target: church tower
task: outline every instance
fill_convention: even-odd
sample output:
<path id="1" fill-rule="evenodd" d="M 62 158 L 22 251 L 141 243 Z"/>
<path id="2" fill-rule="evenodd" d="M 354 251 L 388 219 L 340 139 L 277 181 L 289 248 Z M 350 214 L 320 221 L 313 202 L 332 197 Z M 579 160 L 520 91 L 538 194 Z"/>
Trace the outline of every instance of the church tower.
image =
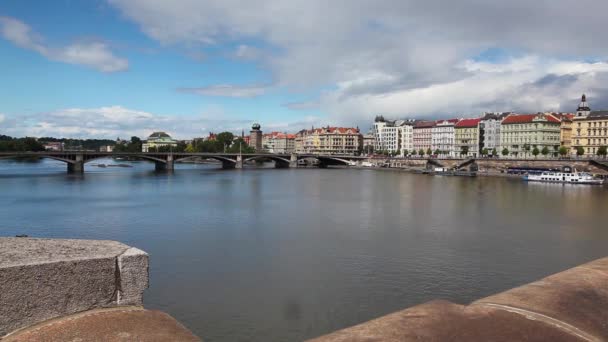
<path id="1" fill-rule="evenodd" d="M 589 115 L 591 110 L 586 101 L 586 96 L 587 95 L 583 94 L 581 99 L 581 103 L 579 105 L 577 109 L 576 117 L 579 118 L 585 118 Z"/>

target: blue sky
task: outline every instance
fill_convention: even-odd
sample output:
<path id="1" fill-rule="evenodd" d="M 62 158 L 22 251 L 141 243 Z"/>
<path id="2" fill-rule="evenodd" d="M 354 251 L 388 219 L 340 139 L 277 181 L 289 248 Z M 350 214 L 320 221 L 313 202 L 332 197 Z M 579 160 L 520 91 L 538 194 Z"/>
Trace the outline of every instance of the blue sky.
<path id="1" fill-rule="evenodd" d="M 606 48 L 600 45 L 604 22 L 601 14 L 608 6 L 601 1 L 585 0 L 588 13 L 573 13 L 570 6 L 578 6 L 576 1 L 562 0 L 532 4 L 525 1 L 504 2 L 463 0 L 452 8 L 441 1 L 361 0 L 327 2 L 310 0 L 206 1 L 117 0 L 57 1 L 7 0 L 0 2 L 0 62 L 2 74 L 0 85 L 0 134 L 41 136 L 102 137 L 145 135 L 154 130 L 165 130 L 181 139 L 202 136 L 212 131 L 248 129 L 252 122 L 260 122 L 264 130 L 293 131 L 314 125 L 360 126 L 365 130 L 375 115 L 422 118 L 475 116 L 484 111 L 573 111 L 582 92 L 587 92 L 592 104 L 605 105 Z"/>

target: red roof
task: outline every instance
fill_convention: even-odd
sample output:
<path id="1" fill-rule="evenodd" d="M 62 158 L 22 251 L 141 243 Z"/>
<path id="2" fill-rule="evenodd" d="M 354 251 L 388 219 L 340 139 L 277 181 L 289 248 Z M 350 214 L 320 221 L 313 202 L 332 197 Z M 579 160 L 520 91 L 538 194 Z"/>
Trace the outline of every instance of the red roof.
<path id="1" fill-rule="evenodd" d="M 462 128 L 470 128 L 477 127 L 479 123 L 482 120 L 479 118 L 475 118 L 477 119 L 463 119 L 456 123 L 455 126 L 455 127 Z"/>
<path id="2" fill-rule="evenodd" d="M 437 124 L 433 121 L 421 121 L 415 123 L 414 128 L 431 128 L 435 126 Z"/>
<path id="3" fill-rule="evenodd" d="M 532 123 L 534 119 L 539 116 L 544 116 L 547 121 L 555 123 L 560 123 L 560 120 L 552 115 L 544 114 L 511 114 L 504 119 L 501 124 L 513 124 Z"/>

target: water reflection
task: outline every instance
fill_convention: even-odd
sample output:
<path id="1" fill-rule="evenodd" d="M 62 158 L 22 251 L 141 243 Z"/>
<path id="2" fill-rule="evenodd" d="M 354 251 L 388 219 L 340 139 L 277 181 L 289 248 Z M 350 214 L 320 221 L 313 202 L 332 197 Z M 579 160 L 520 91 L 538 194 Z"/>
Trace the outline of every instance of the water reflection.
<path id="1" fill-rule="evenodd" d="M 85 175 L 66 175 L 63 162 L 46 161 L 26 164 L 0 160 L 0 232 L 4 235 L 25 234 L 42 237 L 65 237 L 121 240 L 151 253 L 151 286 L 145 295 L 146 306 L 167 311 L 207 341 L 294 341 L 312 337 L 438 297 L 464 303 L 606 255 L 608 240 L 607 217 L 608 194 L 605 187 L 525 183 L 519 179 L 434 177 L 389 171 L 313 169 L 283 170 L 265 169 L 221 170 L 218 165 L 177 164 L 174 174 L 156 173 L 152 162 L 134 162 L 132 168 L 102 168 L 86 166 Z"/>

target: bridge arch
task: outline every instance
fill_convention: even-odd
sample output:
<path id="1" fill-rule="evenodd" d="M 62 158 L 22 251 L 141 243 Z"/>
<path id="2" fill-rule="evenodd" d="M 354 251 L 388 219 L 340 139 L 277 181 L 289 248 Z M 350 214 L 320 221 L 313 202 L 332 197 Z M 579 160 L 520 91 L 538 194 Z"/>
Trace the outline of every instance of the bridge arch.
<path id="1" fill-rule="evenodd" d="M 154 156 L 140 155 L 135 154 L 133 155 L 124 155 L 122 154 L 117 156 L 121 157 L 136 158 L 136 159 L 147 160 L 157 163 L 158 162 L 165 163 L 168 161 L 165 159 L 159 158 Z M 101 155 L 88 157 L 85 153 L 83 163 L 87 163 L 94 160 L 111 158 L 114 156 L 106 155 Z"/>
<path id="2" fill-rule="evenodd" d="M 236 160 L 226 157 L 219 156 L 215 155 L 195 155 L 191 156 L 188 156 L 175 158 L 174 161 L 175 162 L 183 161 L 196 158 L 211 159 L 217 160 L 223 163 L 229 163 L 236 164 Z"/>
<path id="3" fill-rule="evenodd" d="M 298 157 L 298 160 L 305 159 L 315 159 L 319 161 L 320 165 L 350 165 L 351 161 L 342 158 L 336 157 L 325 156 L 311 155 L 306 155 L 304 156 Z"/>
<path id="4" fill-rule="evenodd" d="M 290 163 L 290 160 L 285 158 L 271 155 L 258 155 L 260 156 L 255 156 L 244 159 L 243 162 L 244 162 L 261 159 L 269 159 L 275 161 L 275 162 Z"/>
<path id="5" fill-rule="evenodd" d="M 42 154 L 35 154 L 30 155 L 26 154 L 6 154 L 8 155 L 4 155 L 0 156 L 0 159 L 10 159 L 31 158 L 33 157 L 38 158 L 45 158 L 60 161 L 67 163 L 75 163 L 75 160 L 72 160 L 67 158 L 63 158 L 58 156 Z"/>

